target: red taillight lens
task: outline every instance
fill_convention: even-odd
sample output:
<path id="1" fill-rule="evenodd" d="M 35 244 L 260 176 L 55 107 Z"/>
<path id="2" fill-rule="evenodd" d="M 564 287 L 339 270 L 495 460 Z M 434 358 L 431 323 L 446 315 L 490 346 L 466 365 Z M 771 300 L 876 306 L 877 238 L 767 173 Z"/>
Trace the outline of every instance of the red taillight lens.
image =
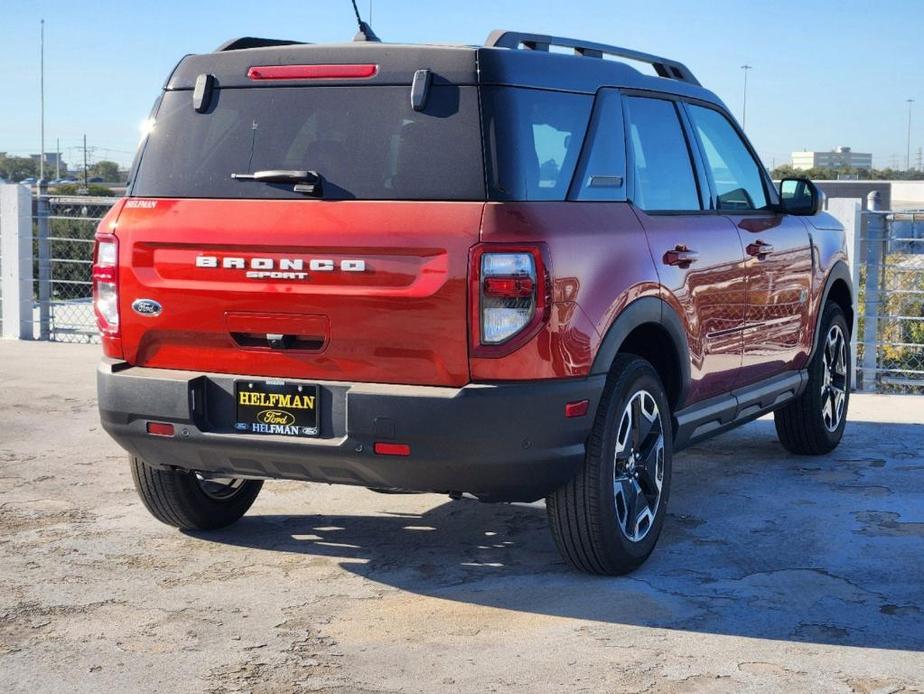
<path id="1" fill-rule="evenodd" d="M 333 65 L 289 65 L 253 66 L 248 69 L 247 76 L 250 80 L 286 80 L 309 79 L 364 79 L 376 76 L 378 66 L 374 64 L 335 64 Z"/>
<path id="2" fill-rule="evenodd" d="M 115 236 L 101 234 L 97 236 L 92 273 L 93 305 L 99 329 L 103 334 L 114 335 L 119 334 L 118 287 L 118 242 Z"/>
<path id="3" fill-rule="evenodd" d="M 535 283 L 532 277 L 486 277 L 484 281 L 484 292 L 487 296 L 505 299 L 528 298 L 533 297 L 535 290 Z"/>
<path id="4" fill-rule="evenodd" d="M 510 353 L 532 337 L 549 315 L 551 285 L 544 244 L 525 245 L 491 244 L 487 243 L 475 247 L 472 252 L 470 266 L 473 356 L 498 357 Z"/>

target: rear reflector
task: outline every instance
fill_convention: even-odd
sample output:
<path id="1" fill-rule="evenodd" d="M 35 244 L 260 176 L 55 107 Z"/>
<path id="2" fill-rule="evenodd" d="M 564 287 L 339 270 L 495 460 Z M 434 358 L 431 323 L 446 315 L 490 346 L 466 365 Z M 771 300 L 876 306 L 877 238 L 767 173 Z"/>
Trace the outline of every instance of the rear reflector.
<path id="1" fill-rule="evenodd" d="M 378 66 L 374 64 L 346 64 L 344 65 L 293 65 L 253 66 L 248 69 L 247 77 L 252 80 L 284 80 L 307 79 L 359 79 L 370 78 L 376 75 Z"/>
<path id="2" fill-rule="evenodd" d="M 379 442 L 374 442 L 374 452 L 379 455 L 402 456 L 409 456 L 410 452 L 410 446 L 406 444 Z"/>
<path id="3" fill-rule="evenodd" d="M 170 437 L 174 436 L 175 430 L 174 425 L 169 423 L 153 422 L 147 422 L 147 432 L 152 435 Z"/>
<path id="4" fill-rule="evenodd" d="M 565 405 L 565 418 L 573 418 L 585 416 L 587 414 L 589 407 L 589 400 L 582 400 L 580 401 L 570 402 Z"/>

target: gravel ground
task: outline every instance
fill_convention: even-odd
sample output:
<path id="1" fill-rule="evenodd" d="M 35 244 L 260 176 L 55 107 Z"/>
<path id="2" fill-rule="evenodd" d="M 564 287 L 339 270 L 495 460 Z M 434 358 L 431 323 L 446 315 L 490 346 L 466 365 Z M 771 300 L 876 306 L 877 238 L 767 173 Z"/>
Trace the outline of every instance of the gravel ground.
<path id="1" fill-rule="evenodd" d="M 0 692 L 234 692 L 735 691 L 892 692 L 924 689 L 924 398 L 854 395 L 846 438 L 835 454 L 819 458 L 790 457 L 777 443 L 771 421 L 765 419 L 677 456 L 669 517 L 659 546 L 646 566 L 628 578 L 608 579 L 576 575 L 559 560 L 547 530 L 543 505 L 486 505 L 434 495 L 384 496 L 361 489 L 269 481 L 249 515 L 232 528 L 212 534 L 182 534 L 151 519 L 135 496 L 124 455 L 100 428 L 95 410 L 95 346 L 0 342 Z"/>

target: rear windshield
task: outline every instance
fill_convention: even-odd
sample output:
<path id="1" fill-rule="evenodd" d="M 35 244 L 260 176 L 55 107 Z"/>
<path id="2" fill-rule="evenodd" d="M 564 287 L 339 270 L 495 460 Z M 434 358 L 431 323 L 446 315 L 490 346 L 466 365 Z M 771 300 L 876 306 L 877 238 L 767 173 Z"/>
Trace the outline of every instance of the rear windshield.
<path id="1" fill-rule="evenodd" d="M 232 180 L 231 174 L 280 169 L 317 171 L 322 177 L 324 199 L 457 200 L 485 200 L 484 171 L 476 87 L 432 86 L 424 112 L 411 109 L 409 86 L 305 87 L 279 87 L 227 88 L 214 91 L 207 113 L 195 112 L 191 90 L 165 92 L 135 174 L 130 194 L 145 197 L 226 198 L 305 198 L 290 184 Z"/>

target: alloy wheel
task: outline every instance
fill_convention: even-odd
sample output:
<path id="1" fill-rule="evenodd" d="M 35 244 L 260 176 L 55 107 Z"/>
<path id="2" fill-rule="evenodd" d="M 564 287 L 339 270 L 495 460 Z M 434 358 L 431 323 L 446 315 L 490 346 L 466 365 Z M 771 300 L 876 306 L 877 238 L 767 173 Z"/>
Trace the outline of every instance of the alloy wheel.
<path id="1" fill-rule="evenodd" d="M 827 334 L 823 354 L 823 381 L 821 387 L 821 411 L 825 427 L 830 432 L 836 431 L 843 418 L 846 400 L 847 388 L 847 347 L 844 333 L 839 325 L 833 325 Z"/>
<path id="2" fill-rule="evenodd" d="M 639 542 L 645 538 L 651 529 L 659 507 L 664 476 L 664 430 L 660 411 L 654 398 L 648 391 L 640 390 L 633 394 L 620 417 L 616 436 L 614 478 L 615 513 L 621 532 L 630 542 Z"/>
<path id="3" fill-rule="evenodd" d="M 243 487 L 244 483 L 244 479 L 225 477 L 205 477 L 197 472 L 195 477 L 200 488 L 205 495 L 210 498 L 217 501 L 226 501 L 238 494 Z"/>

